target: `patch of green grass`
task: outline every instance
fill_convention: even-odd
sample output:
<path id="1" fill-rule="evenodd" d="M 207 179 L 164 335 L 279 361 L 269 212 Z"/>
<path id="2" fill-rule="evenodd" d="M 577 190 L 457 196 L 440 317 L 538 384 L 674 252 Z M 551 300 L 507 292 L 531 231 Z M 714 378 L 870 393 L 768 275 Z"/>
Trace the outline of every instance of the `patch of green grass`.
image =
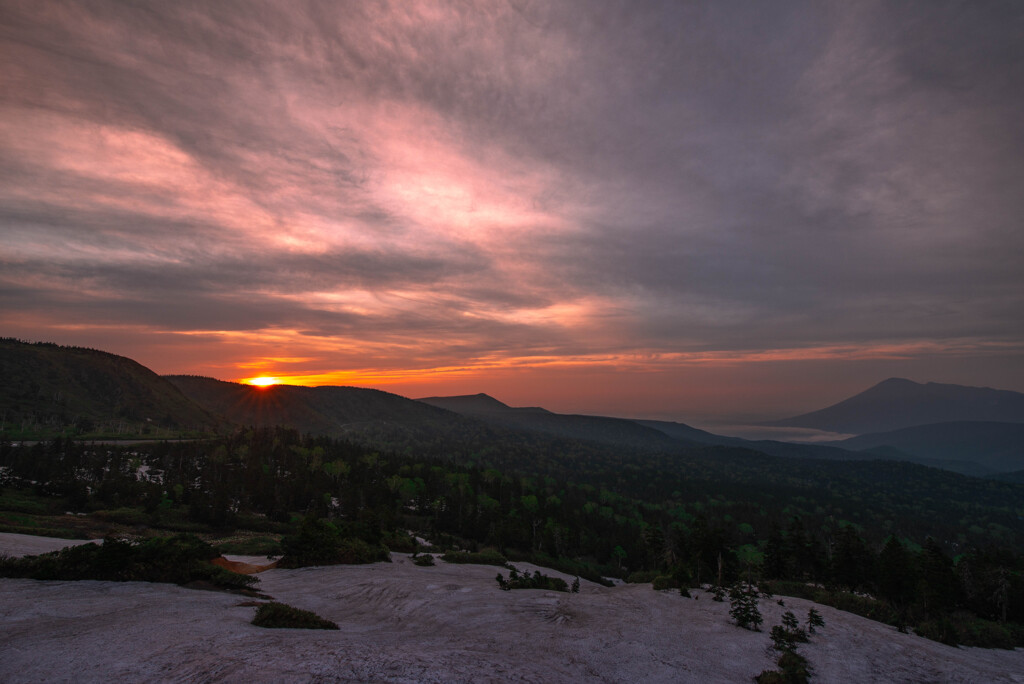
<path id="1" fill-rule="evenodd" d="M 312 612 L 292 607 L 286 604 L 271 602 L 261 605 L 258 609 L 251 623 L 256 626 L 267 628 L 313 629 L 339 630 L 338 625 L 332 621 L 323 618 Z"/>

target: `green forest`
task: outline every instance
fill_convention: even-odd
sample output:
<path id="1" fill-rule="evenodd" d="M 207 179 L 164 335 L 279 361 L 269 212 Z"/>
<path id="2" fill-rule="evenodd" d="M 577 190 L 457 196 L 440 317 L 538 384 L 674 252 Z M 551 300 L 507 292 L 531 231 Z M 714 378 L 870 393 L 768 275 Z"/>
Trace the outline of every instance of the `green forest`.
<path id="1" fill-rule="evenodd" d="M 213 539 L 233 536 L 256 543 L 261 552 L 296 554 L 303 531 L 326 526 L 357 558 L 382 545 L 394 551 L 416 551 L 412 533 L 443 549 L 492 550 L 502 558 L 527 560 L 599 582 L 611 577 L 654 583 L 655 588 L 726 586 L 738 580 L 757 581 L 777 594 L 805 596 L 950 643 L 1010 647 L 1024 644 L 1024 554 L 1020 555 L 1024 501 L 1020 485 L 975 479 L 901 462 L 856 463 L 774 458 L 746 450 L 715 447 L 682 453 L 636 453 L 568 440 L 532 449 L 528 443 L 492 444 L 486 449 L 447 450 L 442 442 L 417 452 L 407 445 L 391 450 L 279 428 L 252 428 L 209 440 L 112 445 L 57 439 L 30 445 L 0 444 L 0 524 L 5 531 L 61 534 L 61 525 L 84 516 L 54 516 L 47 531 L 39 501 L 52 501 L 49 510 L 89 514 L 85 518 L 116 523 L 136 536 L 189 531 Z M 298 564 L 333 562 L 315 555 Z"/>

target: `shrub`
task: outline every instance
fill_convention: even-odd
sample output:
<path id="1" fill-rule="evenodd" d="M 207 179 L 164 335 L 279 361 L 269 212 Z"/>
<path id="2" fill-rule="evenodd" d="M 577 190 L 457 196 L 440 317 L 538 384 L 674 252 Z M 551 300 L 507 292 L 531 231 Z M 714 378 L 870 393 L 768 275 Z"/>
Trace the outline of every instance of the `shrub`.
<path id="1" fill-rule="evenodd" d="M 795 640 L 790 632 L 780 625 L 774 625 L 770 631 L 770 637 L 772 644 L 772 648 L 782 652 L 794 650 L 796 646 Z"/>
<path id="2" fill-rule="evenodd" d="M 510 567 L 507 559 L 502 554 L 495 550 L 491 549 L 486 549 L 479 552 L 453 551 L 449 551 L 442 555 L 441 559 L 447 563 L 460 564 L 468 564 L 491 565 L 505 568 Z"/>
<path id="3" fill-rule="evenodd" d="M 756 677 L 755 681 L 759 684 L 806 684 L 810 679 L 812 672 L 808 660 L 794 650 L 789 650 L 782 653 L 777 662 L 780 670 L 766 670 Z"/>
<path id="4" fill-rule="evenodd" d="M 958 642 L 958 632 L 957 627 L 950 617 L 945 615 L 938 618 L 920 623 L 915 629 L 916 634 L 941 643 L 952 646 L 956 646 Z"/>
<path id="5" fill-rule="evenodd" d="M 501 589 L 507 591 L 514 589 L 541 589 L 565 592 L 570 592 L 570 587 L 563 579 L 544 575 L 538 570 L 531 575 L 527 573 L 521 573 L 515 566 L 510 566 L 509 578 L 505 579 L 502 574 L 498 573 L 496 579 Z"/>
<path id="6" fill-rule="evenodd" d="M 276 602 L 272 602 L 261 605 L 258 609 L 251 623 L 256 626 L 267 628 L 316 629 L 339 630 L 338 625 L 332 621 L 327 620 L 309 611 L 298 609 L 288 605 Z"/>
<path id="7" fill-rule="evenodd" d="M 633 584 L 652 583 L 660 576 L 657 570 L 644 570 L 642 571 L 636 571 L 627 576 L 625 582 Z"/>
<path id="8" fill-rule="evenodd" d="M 219 543 L 215 546 L 221 554 L 273 556 L 280 555 L 282 550 L 280 541 L 274 537 L 264 536 L 256 536 L 240 539 L 229 539 Z"/>
<path id="9" fill-rule="evenodd" d="M 430 554 L 420 554 L 413 559 L 414 565 L 422 567 L 433 566 L 435 565 L 434 556 Z"/>
<path id="10" fill-rule="evenodd" d="M 73 580 L 142 581 L 183 584 L 200 581 L 205 581 L 222 588 L 241 589 L 250 587 L 258 582 L 257 578 L 232 572 L 213 565 L 209 561 L 219 555 L 209 544 L 192 535 L 177 535 L 172 537 L 157 537 L 136 543 L 107 536 L 102 545 L 88 544 L 70 547 L 42 555 L 0 560 L 0 576 L 52 580 Z"/>
<path id="11" fill-rule="evenodd" d="M 412 553 L 417 550 L 418 545 L 414 537 L 407 532 L 395 530 L 385 534 L 381 540 L 383 544 L 393 551 L 405 553 Z"/>
<path id="12" fill-rule="evenodd" d="M 799 625 L 798 618 L 790 611 L 786 611 L 782 617 L 783 628 L 792 635 L 795 642 L 799 642 L 803 643 L 808 641 L 807 633 Z"/>
<path id="13" fill-rule="evenodd" d="M 99 510 L 92 513 L 93 517 L 102 521 L 122 524 L 134 526 L 144 526 L 148 525 L 151 519 L 147 513 L 140 509 L 125 507 L 111 510 Z"/>
<path id="14" fill-rule="evenodd" d="M 655 590 L 663 590 L 680 588 L 674 577 L 667 575 L 658 575 L 652 582 L 652 588 Z"/>
<path id="15" fill-rule="evenodd" d="M 374 545 L 357 536 L 344 537 L 336 527 L 325 520 L 314 518 L 305 518 L 294 535 L 287 535 L 280 541 L 283 554 L 277 567 L 294 568 L 321 565 L 348 564 L 363 564 L 390 560 L 389 550 L 380 544 Z"/>
<path id="16" fill-rule="evenodd" d="M 565 557 L 554 557 L 543 553 L 515 554 L 509 552 L 508 557 L 509 561 L 518 561 L 529 562 L 542 567 L 556 570 L 569 575 L 575 575 L 601 585 L 609 587 L 615 586 L 613 582 L 602 575 L 606 568 L 589 563 Z"/>

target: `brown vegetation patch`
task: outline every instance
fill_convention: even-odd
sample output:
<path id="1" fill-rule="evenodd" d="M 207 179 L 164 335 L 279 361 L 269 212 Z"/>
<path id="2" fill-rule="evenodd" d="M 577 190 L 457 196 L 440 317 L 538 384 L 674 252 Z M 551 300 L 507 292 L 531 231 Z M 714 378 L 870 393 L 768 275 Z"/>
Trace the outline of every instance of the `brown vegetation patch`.
<path id="1" fill-rule="evenodd" d="M 232 561 L 222 556 L 220 556 L 209 561 L 213 564 L 228 570 L 241 574 L 256 574 L 277 567 L 277 560 L 264 565 L 259 565 L 236 561 Z"/>

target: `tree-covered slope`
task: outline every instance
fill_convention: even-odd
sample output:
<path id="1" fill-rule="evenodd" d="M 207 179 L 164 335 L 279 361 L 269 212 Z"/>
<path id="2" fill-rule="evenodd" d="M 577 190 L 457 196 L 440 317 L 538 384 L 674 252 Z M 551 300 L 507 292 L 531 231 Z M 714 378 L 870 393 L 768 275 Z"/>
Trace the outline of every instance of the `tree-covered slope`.
<path id="1" fill-rule="evenodd" d="M 875 450 L 886 447 L 897 450 L 917 460 L 927 460 L 941 467 L 942 462 L 959 462 L 973 465 L 982 472 L 1000 473 L 1024 469 L 1024 424 L 983 421 L 960 421 L 911 427 L 889 432 L 868 434 L 833 443 L 835 446 L 858 451 Z"/>
<path id="2" fill-rule="evenodd" d="M 418 401 L 476 418 L 494 426 L 540 435 L 559 438 L 585 440 L 608 445 L 627 446 L 631 448 L 672 449 L 685 445 L 695 445 L 696 441 L 681 439 L 633 420 L 611 417 L 568 414 L 559 414 L 537 407 L 511 407 L 485 394 L 459 396 L 422 398 Z"/>
<path id="3" fill-rule="evenodd" d="M 187 398 L 173 385 L 149 369 L 128 358 L 96 350 L 45 343 L 26 343 L 14 339 L 0 339 L 0 418 L 4 434 L 12 436 L 106 433 L 139 436 L 161 430 L 209 431 L 215 429 L 219 422 L 215 416 Z"/>
<path id="4" fill-rule="evenodd" d="M 197 404 L 237 425 L 290 427 L 305 433 L 332 436 L 356 436 L 361 435 L 447 432 L 464 426 L 465 420 L 453 413 L 394 394 L 373 389 L 334 386 L 314 387 L 279 385 L 260 387 L 189 375 L 169 375 L 166 379 Z"/>

